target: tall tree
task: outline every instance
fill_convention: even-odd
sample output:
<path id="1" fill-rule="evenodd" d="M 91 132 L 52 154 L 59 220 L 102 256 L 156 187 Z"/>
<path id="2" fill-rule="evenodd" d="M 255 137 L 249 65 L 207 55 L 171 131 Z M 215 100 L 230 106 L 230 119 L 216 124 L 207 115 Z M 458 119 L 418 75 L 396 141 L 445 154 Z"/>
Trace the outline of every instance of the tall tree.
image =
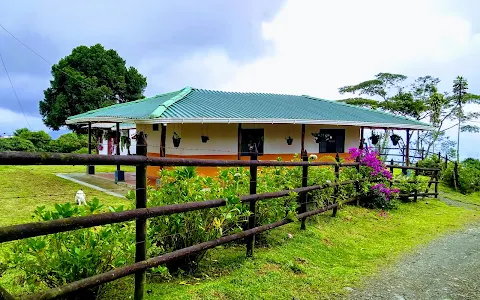
<path id="1" fill-rule="evenodd" d="M 143 93 L 147 85 L 146 78 L 139 73 L 134 67 L 127 68 L 125 60 L 121 58 L 115 50 L 106 50 L 100 43 L 90 47 L 80 46 L 73 49 L 71 54 L 63 58 L 56 64 L 52 66 L 53 80 L 50 81 L 50 87 L 44 90 L 44 98 L 40 103 L 40 113 L 46 126 L 56 130 L 63 126 L 68 117 L 94 109 L 100 108 L 114 104 L 127 102 L 143 98 Z M 71 125 L 67 126 L 73 130 L 78 130 L 78 126 Z"/>
<path id="2" fill-rule="evenodd" d="M 358 84 L 349 86 L 342 87 L 338 90 L 341 94 L 348 93 L 352 93 L 361 96 L 366 95 L 370 97 L 366 98 L 349 98 L 340 101 L 355 105 L 359 105 L 375 109 L 379 109 L 412 118 L 421 121 L 428 121 L 436 128 L 432 131 L 423 133 L 418 135 L 416 140 L 409 139 L 417 143 L 416 149 L 421 149 L 425 146 L 427 155 L 431 152 L 438 139 L 444 135 L 445 131 L 458 125 L 446 127 L 447 121 L 459 119 L 463 122 L 479 117 L 479 113 L 464 113 L 463 108 L 467 103 L 479 103 L 480 96 L 466 93 L 466 90 L 462 93 L 456 96 L 449 96 L 438 92 L 437 86 L 440 81 L 439 79 L 431 76 L 418 77 L 413 83 L 408 84 L 406 76 L 400 74 L 380 73 L 375 76 L 375 79 L 362 82 Z M 459 127 L 461 131 L 465 131 L 480 132 L 480 128 L 476 126 L 468 125 Z M 460 86 L 466 85 L 466 79 L 464 82 L 460 82 Z M 410 136 L 413 137 L 413 130 Z"/>

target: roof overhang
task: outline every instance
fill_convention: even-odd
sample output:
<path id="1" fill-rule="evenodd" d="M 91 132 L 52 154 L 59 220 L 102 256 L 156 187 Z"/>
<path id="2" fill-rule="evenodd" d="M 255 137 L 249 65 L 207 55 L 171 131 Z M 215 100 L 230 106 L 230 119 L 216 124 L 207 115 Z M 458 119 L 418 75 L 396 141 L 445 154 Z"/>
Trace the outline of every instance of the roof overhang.
<path id="1" fill-rule="evenodd" d="M 359 121 L 326 120 L 285 119 L 270 119 L 266 118 L 258 119 L 221 118 L 187 118 L 183 119 L 173 118 L 139 119 L 122 118 L 102 117 L 93 117 L 91 118 L 85 117 L 83 118 L 77 118 L 73 120 L 67 120 L 66 124 L 76 124 L 92 122 L 117 122 L 143 124 L 196 124 L 216 123 L 225 124 L 236 124 L 240 123 L 245 124 L 301 124 L 324 125 L 349 126 L 356 126 L 370 128 L 406 129 L 421 130 L 434 130 L 433 126 L 426 124 L 412 124 L 390 123 L 363 122 Z"/>

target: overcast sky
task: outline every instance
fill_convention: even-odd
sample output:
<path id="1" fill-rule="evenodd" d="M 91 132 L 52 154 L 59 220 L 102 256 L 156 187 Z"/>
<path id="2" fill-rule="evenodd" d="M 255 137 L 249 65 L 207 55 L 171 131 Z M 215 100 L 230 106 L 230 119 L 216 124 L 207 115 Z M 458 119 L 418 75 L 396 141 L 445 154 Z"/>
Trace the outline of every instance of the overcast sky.
<path id="1" fill-rule="evenodd" d="M 470 92 L 480 94 L 480 20 L 474 14 L 480 10 L 480 0 L 405 0 L 401 1 L 377 0 L 326 1 L 314 0 L 265 0 L 117 1 L 7 1 L 0 10 L 0 24 L 49 62 L 55 63 L 77 46 L 101 43 L 107 48 L 112 48 L 148 78 L 147 96 L 179 89 L 185 86 L 213 89 L 299 94 L 306 94 L 327 99 L 339 99 L 338 87 L 370 79 L 379 72 L 401 73 L 411 77 L 430 75 L 441 78 L 440 91 L 450 91 L 453 79 L 460 74 L 469 80 Z M 38 102 L 43 98 L 43 90 L 49 86 L 51 65 L 30 51 L 0 28 L 0 50 L 32 130 L 45 129 L 38 113 Z M 28 126 L 2 66 L 0 70 L 0 134 L 11 133 L 14 129 Z M 476 147 L 480 134 L 462 134 L 461 147 L 462 156 L 480 156 L 480 147 Z"/>

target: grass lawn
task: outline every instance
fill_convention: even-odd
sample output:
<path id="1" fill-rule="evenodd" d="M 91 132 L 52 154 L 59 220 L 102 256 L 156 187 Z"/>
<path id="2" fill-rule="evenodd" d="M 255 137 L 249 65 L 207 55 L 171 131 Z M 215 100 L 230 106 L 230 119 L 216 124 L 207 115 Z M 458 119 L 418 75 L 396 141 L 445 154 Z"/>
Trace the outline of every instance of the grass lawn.
<path id="1" fill-rule="evenodd" d="M 443 184 L 440 184 L 440 190 L 442 193 L 441 192 L 440 196 L 453 200 L 459 201 L 465 203 L 477 205 L 480 205 L 480 192 L 476 192 L 466 195 L 464 195 L 447 186 Z"/>
<path id="2" fill-rule="evenodd" d="M 212 251 L 196 276 L 177 279 L 167 283 L 150 283 L 145 290 L 151 290 L 146 299 L 294 299 L 328 299 L 345 295 L 345 287 L 355 287 L 361 285 L 365 276 L 374 275 L 379 268 L 395 261 L 403 255 L 449 231 L 461 228 L 464 224 L 480 219 L 479 212 L 462 208 L 449 206 L 437 200 L 430 199 L 416 203 L 401 204 L 399 208 L 386 214 L 380 212 L 345 205 L 336 218 L 331 218 L 329 213 L 308 224 L 306 231 L 300 231 L 298 223 L 274 230 L 272 234 L 275 241 L 273 247 L 255 249 L 254 259 L 245 259 L 245 247 L 233 247 L 219 248 Z M 294 234 L 292 239 L 287 238 L 288 233 Z"/>
<path id="3" fill-rule="evenodd" d="M 397 260 L 405 254 L 447 232 L 462 228 L 465 224 L 480 220 L 480 211 L 448 206 L 439 200 L 429 199 L 415 203 L 401 204 L 398 209 L 387 213 L 350 206 L 342 206 L 336 218 L 330 217 L 331 212 L 308 222 L 306 231 L 300 231 L 298 222 L 271 231 L 272 245 L 268 248 L 255 248 L 254 259 L 245 259 L 245 246 L 234 246 L 220 247 L 210 251 L 195 276 L 186 276 L 165 282 L 148 282 L 146 299 L 293 299 L 329 299 L 346 295 L 345 287 L 358 287 L 366 277 L 376 274 L 378 269 Z M 76 190 L 82 187 L 89 198 L 97 197 L 106 205 L 128 204 L 127 200 L 105 194 L 57 177 L 55 173 L 76 173 L 84 172 L 85 167 L 51 166 L 0 167 L 0 204 L 0 225 L 18 224 L 30 221 L 33 210 L 40 205 L 52 206 L 56 203 L 73 202 Z M 103 299 L 125 299 L 133 294 L 133 281 L 131 276 L 111 286 Z M 19 292 L 20 286 L 4 276 L 0 281 L 0 285 L 13 292 Z M 97 167 L 98 172 L 114 171 L 114 167 Z M 464 197 L 454 192 L 450 193 L 456 197 Z M 289 240 L 288 233 L 294 234 Z"/>
<path id="4" fill-rule="evenodd" d="M 0 166 L 0 226 L 23 223 L 32 221 L 31 215 L 36 207 L 41 205 L 52 206 L 57 203 L 74 202 L 75 192 L 82 188 L 87 196 L 87 200 L 96 197 L 103 203 L 107 205 L 117 205 L 128 204 L 127 200 L 105 194 L 105 193 L 75 183 L 58 177 L 54 174 L 59 173 L 80 173 L 85 172 L 85 166 Z M 114 172 L 115 166 L 96 166 L 96 172 Z M 123 170 L 129 171 L 133 171 L 135 167 L 122 167 Z"/>

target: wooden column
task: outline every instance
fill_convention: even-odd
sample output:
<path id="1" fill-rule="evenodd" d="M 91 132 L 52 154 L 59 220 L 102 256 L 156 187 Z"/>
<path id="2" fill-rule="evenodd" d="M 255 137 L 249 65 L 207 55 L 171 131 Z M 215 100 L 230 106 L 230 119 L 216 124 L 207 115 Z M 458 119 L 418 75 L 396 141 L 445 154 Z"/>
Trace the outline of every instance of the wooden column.
<path id="1" fill-rule="evenodd" d="M 408 129 L 406 129 L 406 154 L 405 152 L 406 160 L 406 165 L 409 166 L 410 164 L 410 147 L 410 130 Z"/>
<path id="2" fill-rule="evenodd" d="M 91 122 L 89 122 L 88 125 L 88 154 L 92 154 L 92 131 Z M 95 166 L 93 165 L 87 165 L 87 174 L 91 175 L 95 174 Z M 97 148 L 98 150 L 98 145 Z"/>
<path id="3" fill-rule="evenodd" d="M 161 125 L 162 131 L 161 130 L 160 148 L 160 157 L 166 157 L 166 136 L 167 126 L 164 124 Z"/>
<path id="4" fill-rule="evenodd" d="M 120 155 L 120 123 L 117 122 L 116 125 L 116 155 Z M 121 182 L 125 181 L 124 171 L 121 171 L 120 166 L 121 165 L 117 165 L 117 169 L 115 172 L 115 182 Z"/>
<path id="5" fill-rule="evenodd" d="M 364 128 L 363 125 L 360 129 L 360 142 L 359 149 L 363 149 L 364 145 Z"/>
<path id="6" fill-rule="evenodd" d="M 301 135 L 301 154 L 302 156 L 305 151 L 305 126 L 306 128 L 305 124 L 302 124 Z"/>
<path id="7" fill-rule="evenodd" d="M 120 155 L 120 126 L 118 122 L 116 124 L 116 142 L 115 140 L 116 146 L 116 155 Z M 121 170 L 120 169 L 120 165 L 117 165 L 117 171 Z"/>
<path id="8" fill-rule="evenodd" d="M 238 148 L 237 159 L 240 160 L 241 158 L 241 151 L 242 135 L 242 125 L 240 122 L 238 125 L 238 141 L 237 150 Z"/>

